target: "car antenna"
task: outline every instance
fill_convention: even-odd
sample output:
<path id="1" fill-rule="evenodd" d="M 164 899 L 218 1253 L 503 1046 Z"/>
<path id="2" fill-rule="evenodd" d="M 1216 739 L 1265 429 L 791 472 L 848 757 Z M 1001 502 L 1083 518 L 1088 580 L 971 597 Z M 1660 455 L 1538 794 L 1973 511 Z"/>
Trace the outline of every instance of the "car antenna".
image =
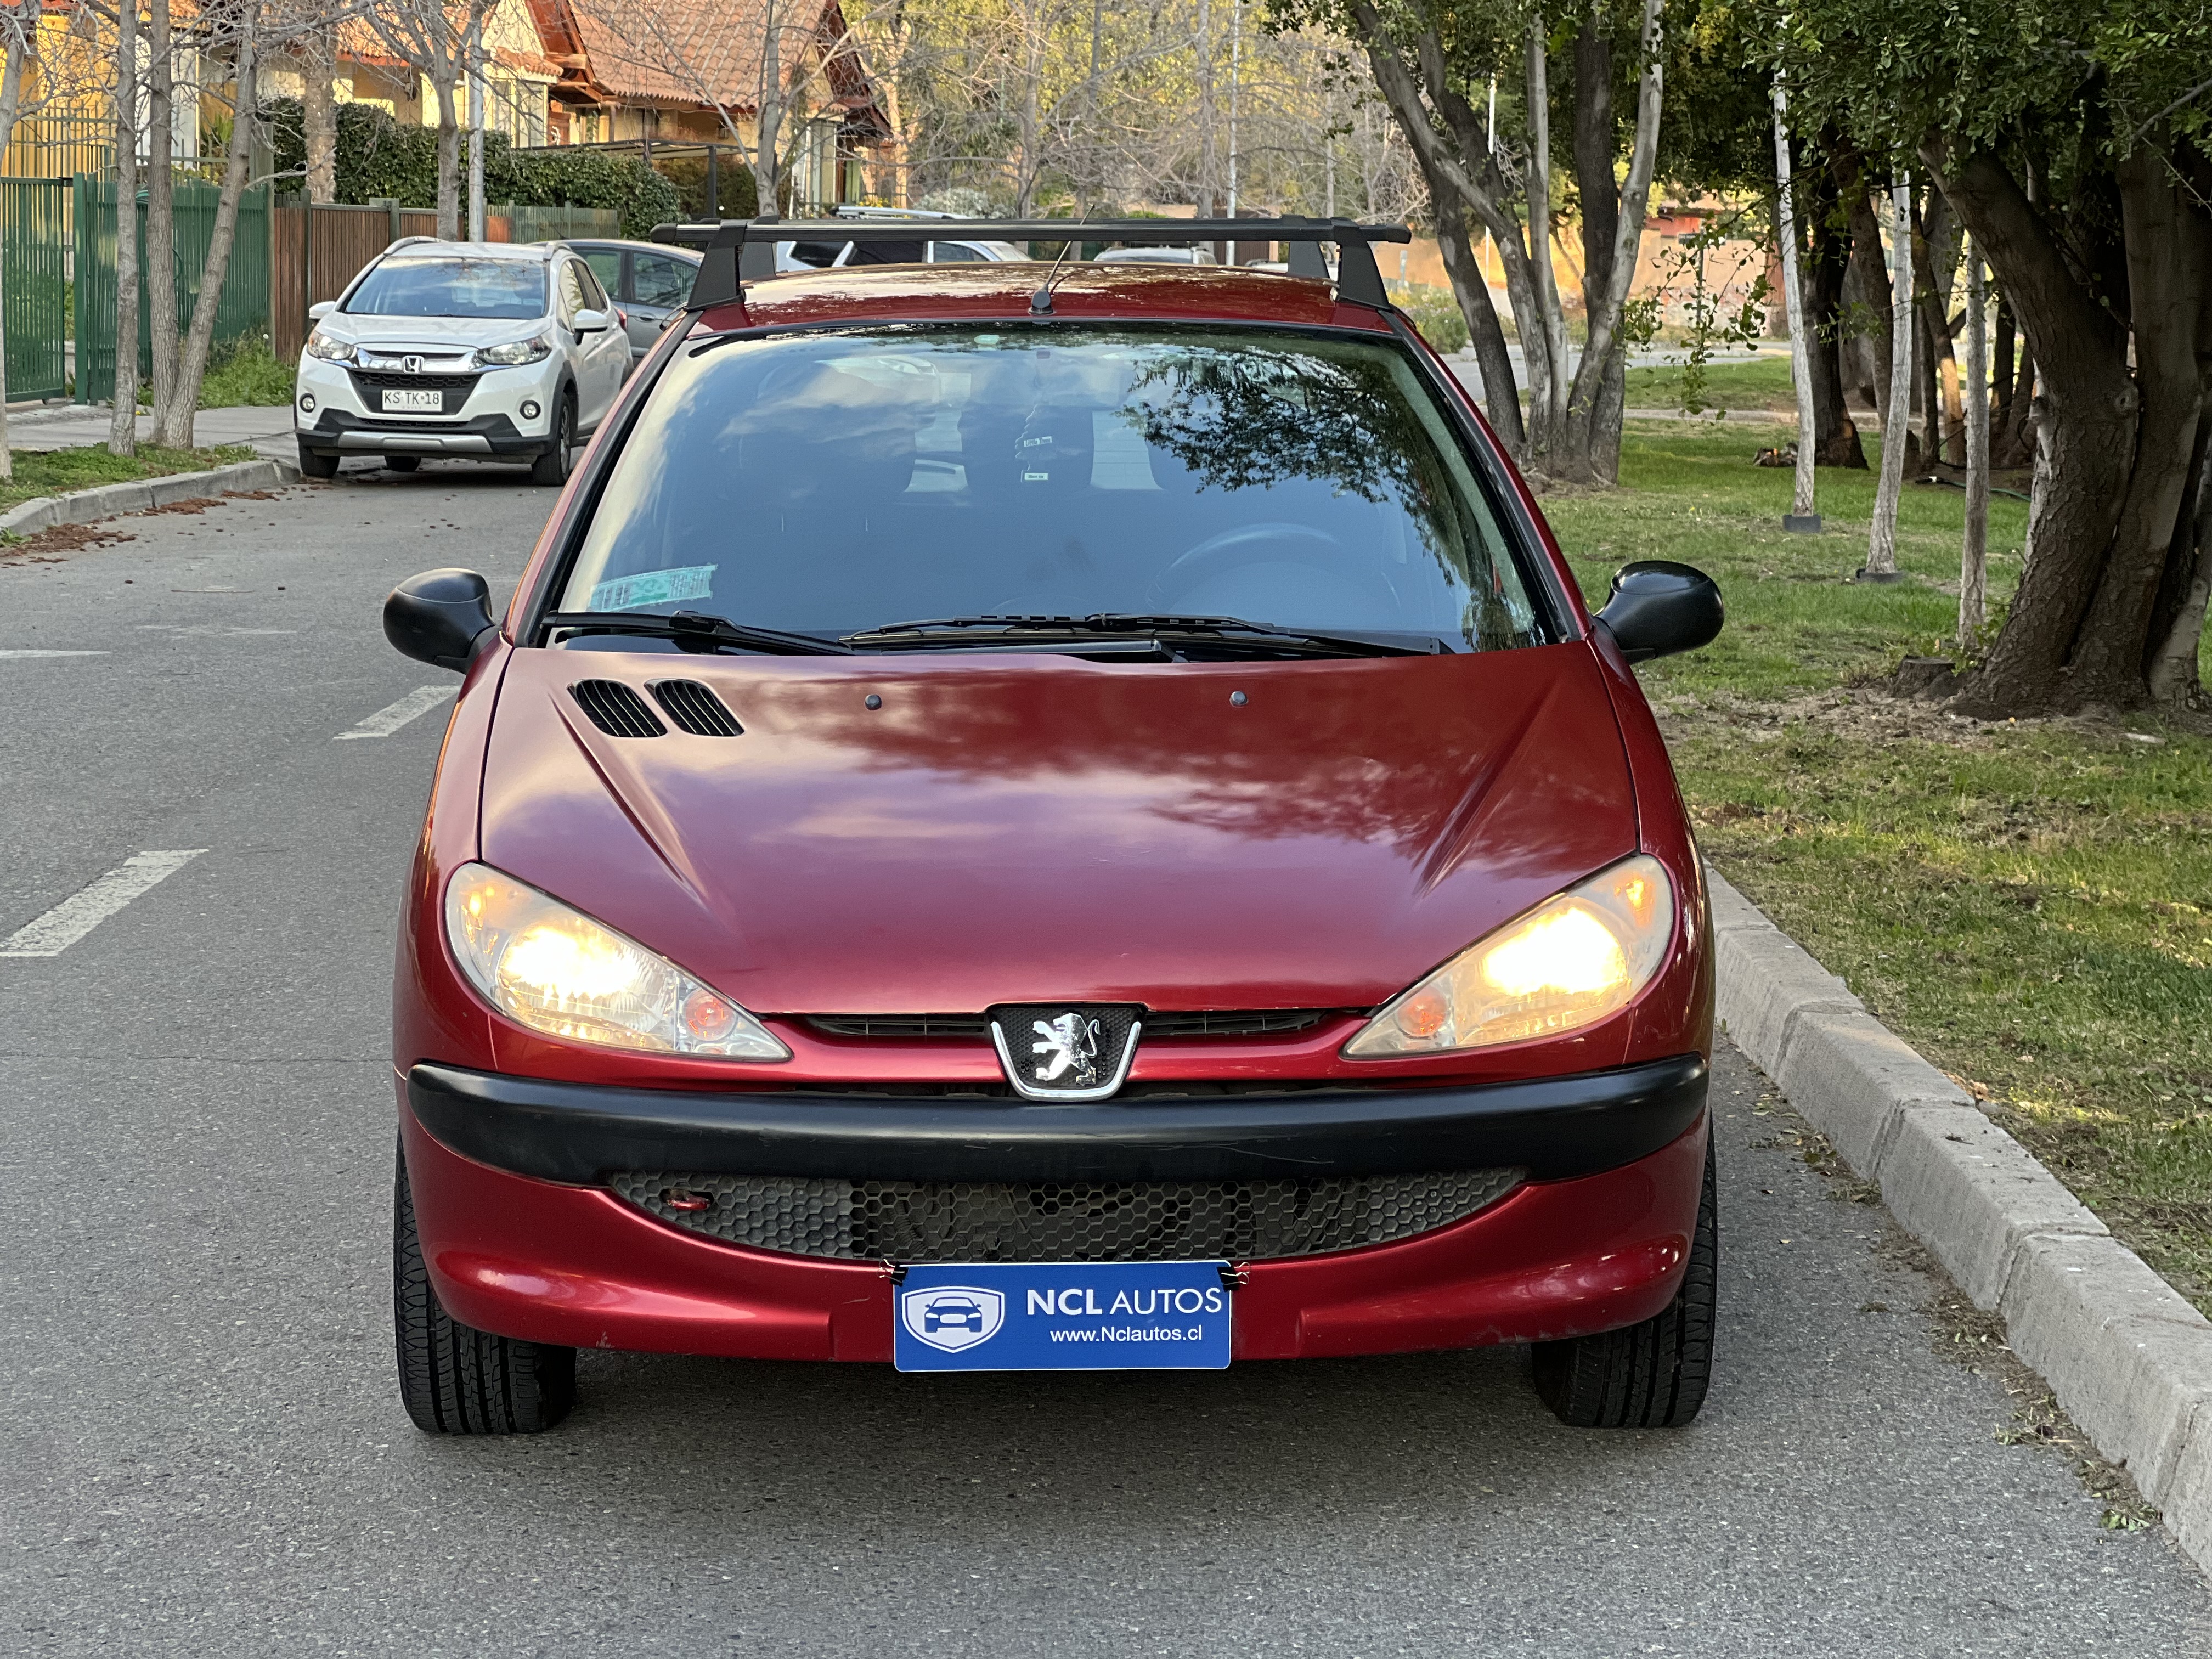
<path id="1" fill-rule="evenodd" d="M 1061 252 L 1048 275 L 1044 285 L 1030 297 L 1030 312 L 1036 315 L 1048 315 L 1053 313 L 1053 287 L 1069 253 L 1078 244 L 1079 239 L 1063 241 Z M 1074 227 L 1079 230 L 1088 224 L 1087 214 Z"/>

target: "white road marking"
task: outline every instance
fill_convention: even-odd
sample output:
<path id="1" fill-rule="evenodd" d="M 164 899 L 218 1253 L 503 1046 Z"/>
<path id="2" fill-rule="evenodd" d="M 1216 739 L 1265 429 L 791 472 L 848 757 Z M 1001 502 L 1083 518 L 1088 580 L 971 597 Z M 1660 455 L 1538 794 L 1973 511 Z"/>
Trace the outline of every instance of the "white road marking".
<path id="1" fill-rule="evenodd" d="M 105 650 L 9 649 L 0 649 L 0 658 L 15 659 L 23 658 L 46 658 L 85 657 L 108 654 Z"/>
<path id="2" fill-rule="evenodd" d="M 84 937 L 100 923 L 206 851 L 203 849 L 142 851 L 0 942 L 0 957 L 52 957 Z"/>
<path id="3" fill-rule="evenodd" d="M 423 686 L 358 723 L 355 727 L 335 737 L 337 741 L 388 737 L 417 718 L 456 696 L 459 688 L 457 684 Z"/>

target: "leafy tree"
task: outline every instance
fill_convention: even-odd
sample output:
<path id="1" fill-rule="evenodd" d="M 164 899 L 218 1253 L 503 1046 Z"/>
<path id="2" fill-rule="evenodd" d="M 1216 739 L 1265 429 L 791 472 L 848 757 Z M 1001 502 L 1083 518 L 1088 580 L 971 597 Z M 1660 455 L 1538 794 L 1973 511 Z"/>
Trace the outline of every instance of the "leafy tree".
<path id="1" fill-rule="evenodd" d="M 2134 705 L 2193 696 L 2212 555 L 2206 460 L 2212 398 L 2212 118 L 2203 65 L 2212 54 L 2212 8 L 2202 0 L 1797 0 L 1772 22 L 1796 96 L 1894 166 L 1926 168 L 1994 269 L 2042 378 L 2033 500 L 2024 574 L 2001 632 L 1966 694 L 1990 710 Z"/>
<path id="2" fill-rule="evenodd" d="M 1617 471 L 1627 298 L 1656 162 L 1666 71 L 1665 0 L 1592 0 L 1586 5 L 1548 9 L 1540 0 L 1272 0 L 1283 22 L 1320 21 L 1357 40 L 1438 202 L 1437 221 L 1482 368 L 1494 425 L 1537 476 L 1608 483 Z M 1552 112 L 1554 58 L 1573 45 L 1573 120 L 1567 137 L 1585 227 L 1585 350 L 1575 362 L 1550 258 L 1555 202 Z M 1500 252 L 1522 349 L 1531 404 L 1525 438 L 1513 399 L 1502 337 L 1481 284 L 1457 280 L 1467 260 L 1454 246 L 1465 218 L 1487 229 Z M 1632 97 L 1615 106 L 1616 70 L 1625 64 L 1632 79 Z M 1499 126 L 1492 127 L 1486 95 L 1493 79 L 1501 94 Z M 1625 125 L 1630 133 L 1624 173 L 1618 134 Z"/>

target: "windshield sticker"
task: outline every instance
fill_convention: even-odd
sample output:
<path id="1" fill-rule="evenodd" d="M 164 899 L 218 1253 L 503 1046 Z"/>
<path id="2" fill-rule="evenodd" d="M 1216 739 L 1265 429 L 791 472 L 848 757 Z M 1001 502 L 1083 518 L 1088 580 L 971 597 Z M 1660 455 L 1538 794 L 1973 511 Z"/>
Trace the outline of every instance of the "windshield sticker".
<path id="1" fill-rule="evenodd" d="M 640 574 L 597 584 L 592 590 L 588 609 L 596 611 L 618 611 L 667 603 L 709 598 L 716 565 L 709 564 Z"/>

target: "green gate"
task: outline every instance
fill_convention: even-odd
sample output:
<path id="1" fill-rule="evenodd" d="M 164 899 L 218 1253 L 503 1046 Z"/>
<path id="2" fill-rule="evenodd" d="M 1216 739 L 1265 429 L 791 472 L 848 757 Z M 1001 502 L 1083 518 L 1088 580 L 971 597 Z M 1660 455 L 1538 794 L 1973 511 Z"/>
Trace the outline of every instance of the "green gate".
<path id="1" fill-rule="evenodd" d="M 67 227 L 71 188 L 69 179 L 0 179 L 0 305 L 4 307 L 6 398 L 11 402 L 57 398 L 68 394 Z"/>
<path id="2" fill-rule="evenodd" d="M 115 180 L 80 173 L 75 177 L 75 293 L 77 325 L 76 400 L 88 402 L 112 397 L 115 372 L 117 215 Z M 264 335 L 270 331 L 270 186 L 246 190 L 241 198 L 233 248 L 217 309 L 213 340 L 216 349 L 249 335 Z M 220 199 L 219 186 L 179 174 L 173 182 L 176 254 L 171 284 L 180 336 L 190 325 Z M 142 378 L 151 379 L 151 331 L 147 286 L 143 285 L 138 346 Z M 141 191 L 136 215 L 141 272 L 145 272 L 146 198 Z"/>

